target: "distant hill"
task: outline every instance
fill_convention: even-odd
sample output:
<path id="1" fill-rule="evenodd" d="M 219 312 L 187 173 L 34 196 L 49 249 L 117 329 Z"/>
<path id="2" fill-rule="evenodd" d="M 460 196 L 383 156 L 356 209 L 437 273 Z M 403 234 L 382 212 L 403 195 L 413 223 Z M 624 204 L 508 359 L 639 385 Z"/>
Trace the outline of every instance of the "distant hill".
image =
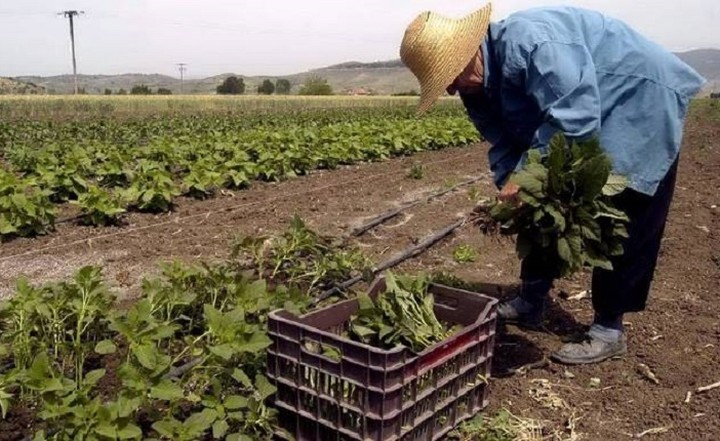
<path id="1" fill-rule="evenodd" d="M 713 92 L 720 92 L 720 50 L 716 49 L 700 49 L 676 54 L 680 58 L 695 69 L 709 81 L 705 91 L 706 93 Z"/>
<path id="2" fill-rule="evenodd" d="M 215 89 L 227 76 L 234 75 L 244 79 L 246 86 L 246 93 L 252 94 L 264 79 L 275 80 L 279 78 L 288 79 L 292 86 L 291 92 L 295 94 L 306 78 L 312 75 L 320 76 L 328 80 L 337 94 L 358 92 L 363 93 L 388 94 L 419 90 L 418 84 L 414 77 L 399 59 L 367 63 L 352 61 L 285 76 L 244 76 L 239 74 L 227 73 L 201 79 L 185 80 L 183 89 L 186 94 L 215 94 Z M 143 84 L 155 90 L 159 87 L 169 88 L 175 94 L 180 93 L 180 79 L 168 76 L 156 74 L 129 74 L 117 75 L 78 75 L 79 87 L 89 94 L 102 94 L 106 88 L 114 92 L 121 88 L 128 91 L 135 85 Z M 709 82 L 706 92 L 720 91 L 720 49 L 701 49 L 676 54 L 701 73 Z M 45 88 L 50 93 L 71 93 L 73 89 L 73 79 L 70 74 L 50 77 L 29 76 L 17 77 L 21 81 L 34 83 Z"/>
<path id="3" fill-rule="evenodd" d="M 20 81 L 10 78 L 0 77 L 0 95 L 13 94 L 42 94 L 46 93 L 44 88 L 30 82 Z"/>

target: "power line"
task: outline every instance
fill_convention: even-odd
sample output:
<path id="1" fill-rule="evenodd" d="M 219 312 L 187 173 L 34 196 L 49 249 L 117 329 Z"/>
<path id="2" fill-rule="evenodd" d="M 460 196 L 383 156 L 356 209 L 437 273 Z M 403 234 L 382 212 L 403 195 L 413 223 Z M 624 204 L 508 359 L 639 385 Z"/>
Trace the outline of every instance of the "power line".
<path id="1" fill-rule="evenodd" d="M 180 93 L 183 94 L 184 92 L 184 73 L 187 69 L 187 64 L 185 63 L 177 63 L 178 69 L 179 69 L 181 82 L 180 89 L 181 89 Z"/>
<path id="2" fill-rule="evenodd" d="M 74 81 L 74 94 L 77 95 L 78 91 L 77 70 L 76 65 L 75 44 L 74 39 L 74 23 L 73 18 L 79 15 L 84 14 L 84 11 L 71 10 L 68 10 L 58 13 L 58 15 L 62 15 L 69 19 L 70 32 L 72 52 L 72 58 Z"/>

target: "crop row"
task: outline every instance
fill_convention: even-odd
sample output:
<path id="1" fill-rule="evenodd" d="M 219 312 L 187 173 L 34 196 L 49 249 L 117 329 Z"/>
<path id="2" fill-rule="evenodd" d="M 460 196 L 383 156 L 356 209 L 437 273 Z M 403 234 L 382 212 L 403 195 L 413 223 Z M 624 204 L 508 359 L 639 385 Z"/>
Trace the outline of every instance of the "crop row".
<path id="1" fill-rule="evenodd" d="M 0 236 L 27 235 L 42 233 L 52 228 L 57 204 L 69 202 L 80 207 L 83 222 L 98 225 L 113 223 L 127 210 L 158 212 L 170 210 L 176 197 L 183 195 L 199 198 L 211 197 L 220 188 L 244 189 L 256 180 L 277 180 L 295 177 L 319 168 L 334 168 L 340 165 L 382 160 L 392 156 L 465 144 L 477 140 L 477 133 L 458 109 L 444 109 L 422 119 L 414 118 L 408 109 L 352 109 L 312 112 L 291 117 L 287 114 L 256 116 L 196 116 L 152 119 L 127 123 L 100 121 L 77 123 L 26 122 L 0 127 L 3 166 L 0 170 Z"/>
<path id="2" fill-rule="evenodd" d="M 142 439 L 185 440 L 222 439 L 239 441 L 268 440 L 275 429 L 275 412 L 264 403 L 276 390 L 265 376 L 266 350 L 270 343 L 266 330 L 268 312 L 279 307 L 298 312 L 307 306 L 313 293 L 362 270 L 367 260 L 356 250 L 319 237 L 295 217 L 286 233 L 272 238 L 251 238 L 238 242 L 230 258 L 220 262 L 190 266 L 178 263 L 165 264 L 160 277 L 143 281 L 142 296 L 129 307 L 119 309 L 109 288 L 103 282 L 100 267 L 82 267 L 70 281 L 36 286 L 21 278 L 14 296 L 0 305 L 0 431 L 9 439 L 97 440 Z M 18 415 L 31 415 L 19 437 L 13 438 L 9 429 Z"/>

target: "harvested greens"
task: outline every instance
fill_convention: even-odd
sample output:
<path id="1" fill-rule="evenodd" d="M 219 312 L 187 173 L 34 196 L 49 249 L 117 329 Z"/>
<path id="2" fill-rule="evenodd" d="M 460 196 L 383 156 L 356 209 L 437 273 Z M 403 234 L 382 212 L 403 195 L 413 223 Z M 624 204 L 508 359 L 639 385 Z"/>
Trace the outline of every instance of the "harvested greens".
<path id="1" fill-rule="evenodd" d="M 612 162 L 601 148 L 598 141 L 574 142 L 569 147 L 563 134 L 557 134 L 550 142 L 548 154 L 544 156 L 537 150 L 529 151 L 527 164 L 509 179 L 519 186 L 519 204 L 508 202 L 494 202 L 478 208 L 478 222 L 485 233 L 517 234 L 517 254 L 522 259 L 532 254 L 547 260 L 553 266 L 558 277 L 565 277 L 584 267 L 597 267 L 612 270 L 610 257 L 624 254 L 622 239 L 628 237 L 626 225 L 629 219 L 624 212 L 614 207 L 611 197 L 620 193 L 627 187 L 627 181 L 624 177 L 611 174 Z"/>
<path id="2" fill-rule="evenodd" d="M 416 352 L 420 352 L 426 348 L 449 337 L 453 331 L 446 328 L 436 317 L 434 311 L 434 296 L 428 292 L 429 281 L 426 276 L 413 277 L 397 276 L 388 271 L 385 276 L 386 287 L 384 292 L 380 293 L 374 301 L 368 294 L 358 295 L 359 310 L 351 319 L 349 331 L 350 337 L 366 344 L 385 349 L 391 349 L 401 344 Z"/>

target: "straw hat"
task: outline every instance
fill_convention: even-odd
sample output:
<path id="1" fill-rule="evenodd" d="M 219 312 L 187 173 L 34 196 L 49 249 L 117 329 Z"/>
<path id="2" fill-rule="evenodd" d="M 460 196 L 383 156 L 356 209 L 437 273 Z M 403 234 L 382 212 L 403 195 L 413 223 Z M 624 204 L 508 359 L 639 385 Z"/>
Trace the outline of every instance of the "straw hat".
<path id="1" fill-rule="evenodd" d="M 414 19 L 406 29 L 400 48 L 400 56 L 402 61 L 418 79 L 421 89 L 421 95 L 418 113 L 426 112 L 468 64 L 478 49 L 488 30 L 492 6 L 489 2 L 486 6 L 460 19 L 452 19 L 430 11 L 423 12 Z"/>

